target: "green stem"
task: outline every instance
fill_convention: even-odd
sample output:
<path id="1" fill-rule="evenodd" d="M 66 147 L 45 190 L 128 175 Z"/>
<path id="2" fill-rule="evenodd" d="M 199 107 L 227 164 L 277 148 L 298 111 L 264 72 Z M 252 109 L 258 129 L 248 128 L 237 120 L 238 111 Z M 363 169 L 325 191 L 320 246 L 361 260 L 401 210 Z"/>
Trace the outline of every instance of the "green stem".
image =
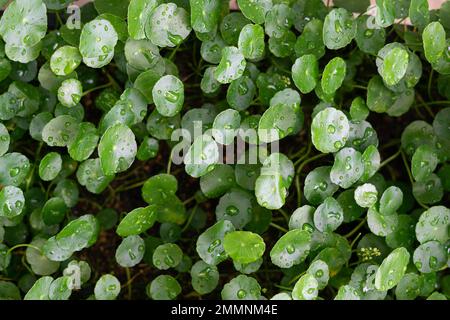
<path id="1" fill-rule="evenodd" d="M 434 69 L 432 68 L 431 67 L 430 76 L 429 74 L 429 79 L 428 83 L 427 92 L 429 100 L 433 100 L 432 97 L 431 89 L 432 81 L 434 73 Z"/>
<path id="2" fill-rule="evenodd" d="M 170 153 L 169 159 L 167 165 L 167 174 L 170 174 L 171 170 L 172 160 L 173 154 L 173 150 L 175 149 L 172 149 Z"/>
<path id="3" fill-rule="evenodd" d="M 148 179 L 134 183 L 130 185 L 126 185 L 126 186 L 118 188 L 116 191 L 116 193 L 118 192 L 122 192 L 134 189 L 140 187 L 145 184 L 145 183 L 147 180 Z"/>
<path id="4" fill-rule="evenodd" d="M 171 62 L 172 61 L 181 44 L 180 42 L 172 51 L 169 56 L 168 58 Z"/>
<path id="5" fill-rule="evenodd" d="M 187 205 L 188 204 L 194 200 L 195 200 L 195 195 L 189 198 L 184 201 L 183 200 L 183 205 Z"/>
<path id="6" fill-rule="evenodd" d="M 352 88 L 363 89 L 363 90 L 367 90 L 367 87 L 360 85 L 351 85 Z"/>
<path id="7" fill-rule="evenodd" d="M 305 274 L 306 274 L 306 271 L 304 271 L 302 272 L 289 281 L 288 284 L 291 285 L 295 282 Z"/>
<path id="8" fill-rule="evenodd" d="M 292 288 L 276 284 L 274 286 L 280 289 L 291 291 L 294 289 Z"/>
<path id="9" fill-rule="evenodd" d="M 114 77 L 112 77 L 110 73 L 104 69 L 102 70 L 104 74 L 105 74 L 108 79 L 109 83 L 110 83 L 115 87 L 117 91 L 121 91 L 121 87 L 117 82 Z"/>
<path id="10" fill-rule="evenodd" d="M 405 154 L 403 151 L 401 153 L 404 165 L 408 175 L 411 185 L 415 184 L 414 183 L 414 179 L 413 179 L 411 171 Z M 418 200 L 416 198 L 416 200 L 420 206 L 422 206 L 425 210 L 429 209 L 429 207 L 425 205 Z"/>
<path id="11" fill-rule="evenodd" d="M 282 209 L 281 208 L 277 210 L 283 215 L 283 216 L 287 223 L 289 223 L 290 218 L 288 214 Z"/>
<path id="12" fill-rule="evenodd" d="M 272 222 L 271 221 L 270 226 L 271 226 L 283 232 L 287 233 L 289 231 L 285 228 L 280 226 L 279 225 Z"/>
<path id="13" fill-rule="evenodd" d="M 127 280 L 128 296 L 128 300 L 131 300 L 132 296 L 132 284 L 130 270 L 129 268 L 125 268 L 126 272 Z"/>
<path id="14" fill-rule="evenodd" d="M 100 211 L 104 208 L 101 205 L 96 202 L 91 200 L 92 199 L 84 198 L 80 198 L 80 201 L 83 202 L 87 203 L 94 207 Z"/>
<path id="15" fill-rule="evenodd" d="M 35 156 L 35 160 L 36 160 L 33 164 L 31 171 L 28 178 L 26 182 L 26 191 L 28 191 L 33 182 L 34 178 L 34 174 L 38 161 L 39 163 L 40 157 L 40 153 L 42 149 L 43 145 L 43 142 L 40 142 L 36 151 Z"/>
<path id="16" fill-rule="evenodd" d="M 88 90 L 84 92 L 82 96 L 84 97 L 85 96 L 95 91 L 107 88 L 113 85 L 112 84 L 110 81 L 109 83 L 102 85 L 99 86 Z"/>
<path id="17" fill-rule="evenodd" d="M 367 215 L 353 230 L 348 233 L 349 234 L 344 235 L 344 237 L 348 239 L 349 238 L 354 234 L 361 228 L 363 227 L 367 220 Z"/>
<path id="18" fill-rule="evenodd" d="M 401 149 L 400 148 L 397 152 L 385 160 L 381 163 L 379 169 L 380 169 L 389 163 L 397 158 L 401 153 Z"/>
<path id="19" fill-rule="evenodd" d="M 25 244 L 19 244 L 12 247 L 7 251 L 6 256 L 8 256 L 13 251 L 19 248 L 27 247 L 28 248 L 32 248 L 39 251 L 41 254 L 42 252 L 42 250 L 40 248 L 33 245 L 24 243 Z"/>
<path id="20" fill-rule="evenodd" d="M 301 205 L 301 188 L 300 179 L 299 177 L 301 172 L 306 165 L 312 162 L 320 159 L 328 155 L 326 154 L 319 154 L 317 155 L 312 157 L 308 159 L 301 163 L 297 170 L 296 175 L 296 180 L 297 200 L 297 206 L 300 207 Z"/>
<path id="21" fill-rule="evenodd" d="M 433 105 L 441 105 L 443 104 L 450 105 L 450 101 L 434 101 L 432 102 L 427 102 L 429 103 L 424 102 L 419 104 L 416 104 L 416 107 L 430 106 Z"/>
<path id="22" fill-rule="evenodd" d="M 198 207 L 198 205 L 195 205 L 195 206 L 192 211 L 186 223 L 183 227 L 181 231 L 183 233 L 185 231 L 186 231 L 190 224 L 193 218 L 193 217 L 195 214 Z"/>

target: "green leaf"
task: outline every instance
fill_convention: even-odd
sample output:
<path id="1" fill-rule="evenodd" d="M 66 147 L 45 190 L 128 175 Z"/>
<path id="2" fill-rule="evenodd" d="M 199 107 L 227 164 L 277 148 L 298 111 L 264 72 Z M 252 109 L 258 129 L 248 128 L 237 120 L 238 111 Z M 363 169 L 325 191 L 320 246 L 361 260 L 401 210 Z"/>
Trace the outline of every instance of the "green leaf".
<path id="1" fill-rule="evenodd" d="M 96 19 L 84 25 L 81 33 L 79 49 L 83 58 L 83 62 L 88 66 L 92 68 L 100 68 L 110 63 L 114 55 L 114 50 L 118 40 L 118 35 L 112 24 L 107 19 Z"/>
<path id="2" fill-rule="evenodd" d="M 302 56 L 296 60 L 292 66 L 292 76 L 294 83 L 299 90 L 304 94 L 311 92 L 316 86 L 318 81 L 319 75 L 319 68 L 317 59 L 313 54 L 308 54 Z"/>
<path id="3" fill-rule="evenodd" d="M 364 52 L 370 54 L 376 55 L 383 46 L 385 42 L 386 38 L 386 33 L 384 28 L 377 28 L 369 23 L 371 22 L 372 16 L 362 15 L 356 19 L 357 25 L 357 29 L 355 39 L 359 49 Z"/>
<path id="4" fill-rule="evenodd" d="M 383 78 L 385 82 L 388 86 L 392 86 L 396 84 L 405 76 L 407 69 L 409 61 L 409 56 L 408 52 L 404 49 L 399 47 L 394 47 L 383 56 L 383 60 L 379 67 L 378 71 Z"/>
<path id="5" fill-rule="evenodd" d="M 44 156 L 44 158 L 40 161 L 39 168 L 39 175 L 42 180 L 46 181 L 50 181 L 56 178 L 61 170 L 62 166 L 62 159 L 60 155 L 56 152 L 51 152 Z"/>
<path id="6" fill-rule="evenodd" d="M 253 278 L 248 276 L 242 275 L 238 275 L 229 282 L 225 284 L 221 292 L 221 296 L 223 300 L 258 300 L 261 296 L 261 288 L 257 281 Z"/>
<path id="7" fill-rule="evenodd" d="M 62 76 L 66 76 L 70 74 L 75 71 L 75 70 L 80 64 L 82 60 L 82 57 L 78 49 L 78 48 L 70 46 L 64 46 L 59 48 L 55 51 L 51 57 L 50 63 L 50 67 L 53 72 L 57 75 Z"/>
<path id="8" fill-rule="evenodd" d="M 132 235 L 124 238 L 120 244 L 116 249 L 115 258 L 118 264 L 123 267 L 132 267 L 140 263 L 144 255 L 145 251 L 145 244 L 143 239 L 137 235 Z"/>
<path id="9" fill-rule="evenodd" d="M 223 246 L 224 236 L 230 232 L 235 231 L 235 228 L 231 222 L 227 220 L 220 220 L 197 237 L 196 250 L 202 260 L 206 263 L 212 265 L 216 265 L 222 262 L 227 259 L 227 255 L 225 251 Z"/>
<path id="10" fill-rule="evenodd" d="M 258 126 L 258 137 L 262 142 L 269 143 L 282 139 L 289 135 L 292 135 L 300 131 L 303 124 L 303 114 L 300 108 L 300 95 L 295 91 L 291 89 L 286 89 L 276 93 L 270 101 L 270 106 L 261 117 Z"/>
<path id="11" fill-rule="evenodd" d="M 7 46 L 22 47 L 26 47 L 30 48 L 36 46 L 46 34 L 47 28 L 47 22 L 46 7 L 42 0 L 15 0 L 5 10 L 0 21 L 0 33 Z M 6 50 L 7 55 L 11 58 L 8 54 L 8 50 Z M 28 62 L 35 59 L 30 59 Z M 11 60 L 18 61 L 13 59 Z"/>
<path id="12" fill-rule="evenodd" d="M 225 251 L 233 260 L 235 262 L 246 264 L 254 262 L 260 258 L 263 254 L 265 250 L 265 244 L 263 239 L 258 235 L 254 233 L 247 231 L 234 231 L 225 235 L 224 240 L 223 246 Z"/>
<path id="13" fill-rule="evenodd" d="M 354 198 L 357 204 L 361 207 L 365 208 L 369 208 L 371 207 L 377 202 L 378 198 L 378 192 L 376 188 L 373 184 L 367 183 L 364 184 L 359 186 L 355 189 L 354 196 Z"/>
<path id="14" fill-rule="evenodd" d="M 340 287 L 336 296 L 334 300 L 361 300 L 360 296 L 357 290 L 351 286 L 349 285 L 345 285 Z"/>
<path id="15" fill-rule="evenodd" d="M 413 256 L 413 260 L 416 267 L 420 272 L 425 273 L 436 272 L 447 264 L 447 254 L 446 249 L 444 245 L 437 241 L 428 241 L 418 246 L 414 252 Z"/>
<path id="16" fill-rule="evenodd" d="M 362 154 L 354 149 L 352 148 L 343 148 L 336 153 L 334 163 L 330 173 L 330 178 L 332 182 L 336 184 L 345 189 L 350 187 L 359 180 L 363 173 L 364 169 L 364 165 L 362 161 Z"/>
<path id="17" fill-rule="evenodd" d="M 310 54 L 314 55 L 319 60 L 325 53 L 325 46 L 323 40 L 323 24 L 322 20 L 317 19 L 313 18 L 305 26 L 300 36 L 298 37 L 294 47 L 295 52 L 297 57 Z"/>
<path id="18" fill-rule="evenodd" d="M 310 232 L 298 229 L 295 229 L 290 231 L 285 234 L 280 238 L 278 240 L 270 251 L 270 255 L 272 263 L 281 268 L 290 268 L 295 265 L 297 265 L 304 261 L 309 254 L 311 242 L 311 237 Z"/>
<path id="19" fill-rule="evenodd" d="M 200 177 L 204 175 L 214 169 L 214 166 L 218 163 L 219 159 L 219 149 L 217 144 L 209 134 L 203 134 L 195 139 L 193 143 L 189 149 L 184 159 L 185 169 L 188 174 L 193 177 Z"/>
<path id="20" fill-rule="evenodd" d="M 311 129 L 312 141 L 316 149 L 324 153 L 338 152 L 345 144 L 349 135 L 349 123 L 345 114 L 341 111 L 331 107 L 319 112 L 314 118 L 312 122 Z"/>
<path id="21" fill-rule="evenodd" d="M 327 197 L 331 197 L 340 187 L 336 185 L 330 180 L 330 175 L 331 167 L 327 166 L 321 166 L 323 167 L 318 167 L 309 172 L 305 179 L 304 186 L 304 194 L 306 199 L 313 205 L 318 205 L 324 201 Z"/>
<path id="22" fill-rule="evenodd" d="M 223 84 L 230 83 L 234 80 L 238 79 L 243 75 L 246 65 L 246 61 L 243 55 L 238 48 L 231 46 L 222 49 L 222 55 L 220 63 L 214 71 L 214 76 L 218 82 Z"/>
<path id="23" fill-rule="evenodd" d="M 215 211 L 217 220 L 227 220 L 233 223 L 234 226 L 238 229 L 243 228 L 246 224 L 250 222 L 252 217 L 252 198 L 251 194 L 246 191 L 240 189 L 234 188 L 221 197 Z"/>
<path id="24" fill-rule="evenodd" d="M 223 11 L 224 3 L 219 0 L 208 1 L 202 0 L 190 0 L 191 14 L 191 21 L 192 27 L 196 32 L 201 33 L 207 33 L 216 32 L 219 20 Z"/>
<path id="25" fill-rule="evenodd" d="M 53 278 L 49 276 L 45 276 L 38 279 L 28 291 L 25 296 L 23 300 L 49 300 L 49 294 L 50 286 L 53 281 Z"/>
<path id="26" fill-rule="evenodd" d="M 113 14 L 122 18 L 126 18 L 127 15 L 128 1 L 114 0 L 97 0 L 94 2 L 95 8 L 99 14 L 110 13 L 108 14 Z"/>
<path id="27" fill-rule="evenodd" d="M 166 270 L 170 268 L 173 268 L 180 264 L 182 259 L 183 253 L 179 246 L 175 244 L 171 243 L 167 243 L 158 246 L 155 250 L 153 254 L 153 265 L 160 270 Z"/>
<path id="28" fill-rule="evenodd" d="M 431 63 L 436 63 L 445 53 L 447 49 L 446 37 L 446 33 L 442 25 L 439 22 L 435 21 L 427 25 L 423 31 L 422 37 L 423 41 L 423 47 L 425 52 L 425 56 L 427 60 Z"/>
<path id="29" fill-rule="evenodd" d="M 293 23 L 293 14 L 292 10 L 288 5 L 283 3 L 274 4 L 272 8 L 267 12 L 265 19 L 265 33 L 271 38 L 281 38 L 285 33 L 289 31 Z"/>
<path id="30" fill-rule="evenodd" d="M 335 50 L 342 48 L 346 46 L 352 41 L 356 34 L 356 24 L 353 19 L 352 15 L 346 9 L 342 8 L 338 8 L 330 11 L 325 18 L 323 28 L 323 41 L 325 45 L 328 49 Z"/>
<path id="31" fill-rule="evenodd" d="M 131 0 L 128 9 L 128 15 L 127 13 L 128 21 L 128 32 L 131 38 L 136 40 L 145 39 L 145 27 L 148 18 L 152 10 L 157 6 L 159 1 L 155 0 Z"/>
<path id="32" fill-rule="evenodd" d="M 244 75 L 244 76 L 232 81 L 229 86 L 227 90 L 227 94 L 226 98 L 229 105 L 233 108 L 238 111 L 243 111 L 250 107 L 256 93 L 256 88 L 255 84 L 252 79 L 248 76 Z"/>
<path id="33" fill-rule="evenodd" d="M 375 279 L 375 285 L 376 289 L 385 291 L 390 289 L 396 286 L 400 281 L 405 273 L 410 258 L 410 254 L 408 252 L 405 248 L 401 247 L 394 250 L 385 258 L 380 266 L 376 272 Z"/>
<path id="34" fill-rule="evenodd" d="M 266 15 L 272 8 L 273 4 L 272 5 L 272 0 L 258 0 L 254 1 L 246 0 L 238 0 L 238 4 L 240 9 L 245 17 L 249 19 L 256 24 L 260 24 L 264 23 Z"/>
<path id="35" fill-rule="evenodd" d="M 30 170 L 30 165 L 29 161 L 27 157 L 19 153 L 14 152 L 12 153 L 7 153 L 0 157 L 0 167 L 4 169 L 0 171 L 0 184 L 6 185 L 17 186 L 21 185 L 24 181 L 28 174 Z"/>
<path id="36" fill-rule="evenodd" d="M 200 260 L 195 263 L 192 267 L 190 272 L 192 280 L 191 283 L 194 290 L 199 294 L 204 295 L 210 293 L 217 287 L 219 280 L 219 273 L 217 267 L 208 264 Z"/>
<path id="37" fill-rule="evenodd" d="M 317 229 L 322 232 L 331 232 L 335 230 L 342 224 L 344 216 L 343 214 L 343 210 L 338 201 L 331 197 L 327 197 L 321 205 L 318 206 L 314 213 L 314 224 Z"/>
<path id="38" fill-rule="evenodd" d="M 326 287 L 328 283 L 329 279 L 329 270 L 328 266 L 324 261 L 320 260 L 316 260 L 310 264 L 307 270 L 307 273 L 311 275 L 317 280 L 318 284 L 318 289 L 322 289 Z"/>
<path id="39" fill-rule="evenodd" d="M 376 5 L 377 13 L 376 11 L 375 21 L 378 26 L 385 28 L 390 26 L 394 23 L 395 17 L 395 1 L 389 0 L 376 0 Z"/>
<path id="40" fill-rule="evenodd" d="M 339 57 L 335 57 L 328 62 L 323 72 L 321 82 L 321 86 L 323 90 L 326 94 L 333 94 L 336 90 L 340 88 L 345 78 L 346 74 L 346 64 L 344 60 Z"/>
<path id="41" fill-rule="evenodd" d="M 154 300 L 173 300 L 181 293 L 182 289 L 180 285 L 176 279 L 171 276 L 167 275 L 158 275 L 147 287 L 147 295 Z"/>
<path id="42" fill-rule="evenodd" d="M 413 176 L 416 181 L 423 181 L 427 179 L 430 175 L 436 168 L 439 161 L 438 160 L 437 155 L 433 147 L 429 145 L 421 145 L 415 151 L 411 161 L 411 171 Z"/>
<path id="43" fill-rule="evenodd" d="M 71 158 L 77 161 L 83 161 L 89 158 L 95 150 L 98 144 L 99 136 L 95 127 L 92 123 L 88 122 L 83 122 L 79 124 L 77 135 L 74 140 L 68 147 L 68 151 Z"/>
<path id="44" fill-rule="evenodd" d="M 102 168 L 105 175 L 110 175 L 127 170 L 133 164 L 137 151 L 137 146 L 133 132 L 126 126 L 121 124 L 117 124 L 107 129 L 100 140 L 98 147 L 98 151 Z"/>
<path id="45" fill-rule="evenodd" d="M 296 283 L 293 289 L 292 294 L 292 298 L 295 300 L 313 300 L 317 298 L 318 294 L 318 282 L 315 277 L 310 274 L 304 274 Z"/>
<path id="46" fill-rule="evenodd" d="M 410 6 L 409 9 L 409 18 L 410 18 L 413 25 L 421 29 L 423 29 L 428 23 L 430 19 L 430 15 L 429 10 L 428 1 L 424 0 L 411 0 Z"/>
<path id="47" fill-rule="evenodd" d="M 70 297 L 72 293 L 72 288 L 71 290 L 70 284 L 71 278 L 66 276 L 65 276 L 55 279 L 51 284 L 49 290 L 49 299 L 52 300 L 68 300 Z"/>
<path id="48" fill-rule="evenodd" d="M 98 300 L 115 300 L 120 293 L 121 287 L 119 280 L 115 276 L 108 274 L 101 276 L 97 281 L 94 289 L 95 299 Z"/>
<path id="49" fill-rule="evenodd" d="M 155 209 L 155 206 L 150 206 L 143 208 L 137 208 L 128 213 L 121 221 L 116 230 L 117 234 L 122 237 L 127 237 L 133 235 L 138 235 L 146 231 L 153 226 L 156 220 L 157 216 Z"/>
<path id="50" fill-rule="evenodd" d="M 10 136 L 7 128 L 1 123 L 0 124 L 0 156 L 2 156 L 8 151 L 10 144 Z"/>
<path id="51" fill-rule="evenodd" d="M 71 144 L 76 136 L 78 131 L 78 121 L 70 115 L 61 115 L 49 121 L 44 127 L 42 133 L 42 139 L 50 146 L 54 146 L 63 147 Z"/>
<path id="52" fill-rule="evenodd" d="M 88 191 L 95 194 L 99 194 L 108 187 L 109 183 L 114 179 L 114 174 L 109 175 L 105 175 L 102 169 L 100 158 L 94 159 L 89 159 L 80 164 L 76 174 L 78 182 L 82 185 L 85 186 Z"/>
<path id="53" fill-rule="evenodd" d="M 428 241 L 434 240 L 438 241 L 442 244 L 445 244 L 448 239 L 448 229 L 450 218 L 450 209 L 443 206 L 433 206 L 421 214 L 420 218 L 415 227 L 416 235 L 417 240 L 422 244 Z"/>
<path id="54" fill-rule="evenodd" d="M 217 115 L 213 123 L 213 127 L 212 134 L 215 140 L 219 143 L 223 145 L 228 145 L 234 142 L 234 139 L 240 126 L 241 122 L 241 118 L 239 112 L 233 109 L 226 109 Z"/>
<path id="55" fill-rule="evenodd" d="M 388 215 L 383 215 L 374 207 L 370 207 L 367 215 L 368 219 L 368 224 L 369 228 L 373 234 L 384 237 L 393 232 L 396 228 L 398 224 L 398 216 L 396 213 Z"/>
<path id="56" fill-rule="evenodd" d="M 248 24 L 244 26 L 240 32 L 238 42 L 238 47 L 241 52 L 246 59 L 253 60 L 258 60 L 263 58 L 265 52 L 264 33 L 264 29 L 260 25 Z"/>
<path id="57" fill-rule="evenodd" d="M 207 40 L 202 42 L 200 50 L 200 53 L 203 59 L 204 60 L 210 63 L 214 64 L 218 64 L 220 61 L 222 53 L 222 49 L 226 46 L 226 44 L 222 38 L 218 33 L 215 38 L 211 40 Z"/>
<path id="58" fill-rule="evenodd" d="M 182 41 L 186 39 L 190 33 L 191 29 L 189 15 L 186 10 L 173 3 L 169 3 L 165 4 L 161 4 L 151 11 L 150 15 L 147 20 L 145 26 L 145 31 L 146 37 L 152 41 L 152 43 L 160 47 L 174 47 L 182 43 Z"/>
<path id="59" fill-rule="evenodd" d="M 24 208 L 25 204 L 25 199 L 22 190 L 16 187 L 12 186 L 5 186 L 0 192 L 0 217 L 12 218 L 21 214 Z"/>
<path id="60" fill-rule="evenodd" d="M 42 216 L 43 222 L 47 225 L 53 225 L 61 223 L 65 217 L 68 209 L 63 199 L 58 197 L 53 197 L 47 201 L 42 209 Z"/>
<path id="61" fill-rule="evenodd" d="M 166 75 L 158 80 L 154 86 L 152 92 L 153 100 L 159 113 L 164 116 L 168 117 L 172 117 L 179 113 L 183 105 L 184 101 L 184 88 L 183 84 L 177 77 L 170 75 Z"/>

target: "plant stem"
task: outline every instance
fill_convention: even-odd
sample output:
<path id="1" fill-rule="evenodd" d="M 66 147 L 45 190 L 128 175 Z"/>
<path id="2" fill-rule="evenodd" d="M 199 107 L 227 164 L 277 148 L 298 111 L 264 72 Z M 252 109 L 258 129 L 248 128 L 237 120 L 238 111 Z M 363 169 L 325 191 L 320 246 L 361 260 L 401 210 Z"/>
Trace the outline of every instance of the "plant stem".
<path id="1" fill-rule="evenodd" d="M 32 248 L 42 253 L 42 250 L 40 248 L 33 245 L 24 243 L 25 244 L 19 244 L 12 247 L 7 251 L 6 256 L 7 256 L 13 251 L 16 249 L 26 247 L 28 248 Z"/>
<path id="2" fill-rule="evenodd" d="M 95 91 L 107 88 L 113 85 L 112 84 L 110 81 L 109 83 L 102 85 L 96 87 L 88 90 L 84 92 L 82 96 L 84 97 L 85 96 Z"/>
<path id="3" fill-rule="evenodd" d="M 193 218 L 193 217 L 195 214 L 198 207 L 198 204 L 196 204 L 191 213 L 189 217 L 187 222 L 186 223 L 183 227 L 181 231 L 183 233 L 185 231 L 186 231 L 190 224 Z"/>
<path id="4" fill-rule="evenodd" d="M 411 171 L 405 154 L 403 151 L 401 153 L 404 165 L 407 172 L 408 176 L 410 180 L 411 185 L 415 184 L 414 183 L 414 179 L 413 179 Z M 425 210 L 429 209 L 429 207 L 425 205 L 418 200 L 416 198 L 416 200 L 420 206 L 422 206 Z"/>
<path id="5" fill-rule="evenodd" d="M 295 282 L 305 274 L 306 274 L 306 271 L 302 272 L 296 276 L 288 282 L 289 285 L 293 284 Z"/>
<path id="6" fill-rule="evenodd" d="M 389 163 L 397 158 L 401 153 L 401 147 L 397 152 L 385 160 L 380 164 L 380 168 L 378 169 L 380 169 Z"/>
<path id="7" fill-rule="evenodd" d="M 145 184 L 145 183 L 147 180 L 148 179 L 141 181 L 140 181 L 133 184 L 118 188 L 116 191 L 117 192 L 122 192 L 134 189 L 140 187 Z"/>
<path id="8" fill-rule="evenodd" d="M 173 150 L 175 149 L 171 149 L 171 150 L 169 158 L 167 165 L 167 174 L 170 174 L 171 170 L 172 160 L 173 154 Z"/>
<path id="9" fill-rule="evenodd" d="M 282 227 L 275 223 L 271 222 L 270 225 L 271 226 L 283 232 L 287 233 L 289 231 L 286 228 Z"/>
<path id="10" fill-rule="evenodd" d="M 127 282 L 128 294 L 128 300 L 131 300 L 132 296 L 132 284 L 130 270 L 129 268 L 125 268 L 127 278 Z"/>
<path id="11" fill-rule="evenodd" d="M 353 230 L 348 233 L 349 234 L 344 235 L 344 237 L 348 239 L 349 238 L 354 234 L 362 227 L 363 227 L 367 220 L 367 215 Z"/>
<path id="12" fill-rule="evenodd" d="M 277 210 L 283 215 L 283 216 L 287 223 L 289 223 L 290 218 L 288 214 L 282 209 L 281 208 Z"/>
<path id="13" fill-rule="evenodd" d="M 300 207 L 301 205 L 301 188 L 300 181 L 299 177 L 301 172 L 306 165 L 312 162 L 320 159 L 328 155 L 326 154 L 319 154 L 317 155 L 312 157 L 308 159 L 301 163 L 297 170 L 296 175 L 296 180 L 297 200 L 297 206 Z"/>
<path id="14" fill-rule="evenodd" d="M 427 90 L 428 98 L 429 100 L 433 100 L 431 91 L 432 91 L 431 89 L 432 81 L 434 73 L 434 69 L 432 67 L 430 73 L 429 78 Z"/>
<path id="15" fill-rule="evenodd" d="M 363 90 L 367 90 L 367 87 L 360 85 L 351 85 L 352 88 L 362 89 Z"/>

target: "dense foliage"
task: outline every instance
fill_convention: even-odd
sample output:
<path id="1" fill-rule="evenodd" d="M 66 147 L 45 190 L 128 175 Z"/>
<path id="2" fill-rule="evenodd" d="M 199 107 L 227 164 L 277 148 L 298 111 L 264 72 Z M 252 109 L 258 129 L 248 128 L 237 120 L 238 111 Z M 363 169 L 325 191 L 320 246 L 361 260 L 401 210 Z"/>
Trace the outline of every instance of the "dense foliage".
<path id="1" fill-rule="evenodd" d="M 375 16 L 368 15 L 369 0 L 334 0 L 334 7 L 328 7 L 320 0 L 238 0 L 240 11 L 231 11 L 226 0 L 97 0 L 77 10 L 69 5 L 71 0 L 14 0 L 4 9 L 0 25 L 0 299 L 210 299 L 386 299 L 447 299 L 450 295 L 449 254 L 450 234 L 450 1 L 439 10 L 430 11 L 426 0 L 376 0 Z M 184 163 L 174 161 L 183 149 Z M 232 148 L 239 140 L 241 148 Z"/>

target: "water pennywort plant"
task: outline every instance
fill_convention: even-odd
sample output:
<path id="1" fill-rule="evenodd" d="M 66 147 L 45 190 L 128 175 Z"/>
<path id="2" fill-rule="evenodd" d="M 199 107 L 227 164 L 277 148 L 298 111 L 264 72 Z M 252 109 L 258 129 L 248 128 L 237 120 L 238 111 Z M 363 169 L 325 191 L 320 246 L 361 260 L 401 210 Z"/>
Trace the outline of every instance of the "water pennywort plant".
<path id="1" fill-rule="evenodd" d="M 431 11 L 426 0 L 377 0 L 373 7 L 368 0 L 335 1 L 330 7 L 320 0 L 237 0 L 239 10 L 231 10 L 227 0 L 160 1 L 156 0 L 96 0 L 78 9 L 66 0 L 11 0 L 3 11 L 0 26 L 0 299 L 197 299 L 202 298 L 316 300 L 429 299 L 446 300 L 450 295 L 449 257 L 450 203 L 450 1 Z"/>

